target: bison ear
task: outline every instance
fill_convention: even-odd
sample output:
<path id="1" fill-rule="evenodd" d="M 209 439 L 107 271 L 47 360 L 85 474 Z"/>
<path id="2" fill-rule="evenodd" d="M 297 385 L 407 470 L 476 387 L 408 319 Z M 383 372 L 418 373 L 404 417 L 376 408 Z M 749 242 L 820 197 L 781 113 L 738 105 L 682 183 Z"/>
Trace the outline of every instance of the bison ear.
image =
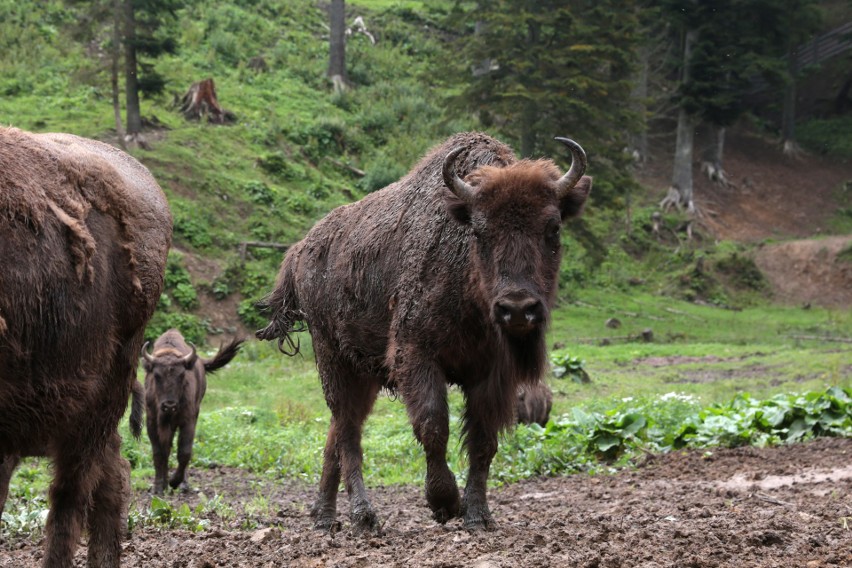
<path id="1" fill-rule="evenodd" d="M 184 365 L 187 370 L 192 369 L 195 364 L 198 357 L 197 356 L 193 350 L 192 356 L 188 357 L 189 358 L 184 359 Z"/>
<path id="2" fill-rule="evenodd" d="M 579 216 L 582 212 L 585 203 L 592 188 L 592 178 L 588 176 L 582 176 L 580 180 L 561 198 L 559 205 L 562 219 L 564 220 L 568 218 Z"/>
<path id="3" fill-rule="evenodd" d="M 471 217 L 469 207 L 465 202 L 448 189 L 445 189 L 443 193 L 445 207 L 448 214 L 459 223 L 463 225 L 469 224 Z"/>
<path id="4" fill-rule="evenodd" d="M 144 369 L 146 373 L 151 373 L 153 370 L 153 366 L 154 368 L 153 362 L 146 359 L 147 360 L 143 360 L 142 364 Z"/>

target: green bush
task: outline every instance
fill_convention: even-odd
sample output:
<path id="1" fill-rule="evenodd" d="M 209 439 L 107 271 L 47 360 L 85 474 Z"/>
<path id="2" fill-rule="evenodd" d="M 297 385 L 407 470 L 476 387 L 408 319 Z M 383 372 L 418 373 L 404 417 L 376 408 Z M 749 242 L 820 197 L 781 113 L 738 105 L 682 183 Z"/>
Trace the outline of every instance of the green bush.
<path id="1" fill-rule="evenodd" d="M 145 332 L 145 340 L 154 342 L 162 333 L 172 328 L 178 329 L 187 341 L 199 345 L 204 343 L 208 331 L 207 326 L 204 321 L 196 315 L 177 312 L 161 312 L 157 311 L 150 321 Z"/>
<path id="2" fill-rule="evenodd" d="M 797 126 L 797 137 L 801 145 L 811 151 L 819 154 L 843 158 L 852 158 L 852 115 L 847 115 L 823 119 L 813 119 Z"/>
<path id="3" fill-rule="evenodd" d="M 397 181 L 407 173 L 406 169 L 400 165 L 398 161 L 389 157 L 382 152 L 366 167 L 366 174 L 358 183 L 359 187 L 364 191 L 368 193 L 375 191 Z"/>

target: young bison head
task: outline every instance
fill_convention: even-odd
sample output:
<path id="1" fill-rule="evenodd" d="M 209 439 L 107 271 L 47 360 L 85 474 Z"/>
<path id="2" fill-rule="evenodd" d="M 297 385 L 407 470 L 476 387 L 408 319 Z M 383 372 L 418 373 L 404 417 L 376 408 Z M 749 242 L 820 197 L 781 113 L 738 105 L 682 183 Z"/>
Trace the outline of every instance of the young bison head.
<path id="1" fill-rule="evenodd" d="M 576 142 L 563 138 L 556 138 L 570 148 L 573 157 L 571 168 L 564 176 L 551 160 L 523 160 L 504 167 L 483 166 L 473 171 L 463 181 L 454 171 L 454 161 L 465 148 L 455 148 L 446 156 L 443 167 L 443 176 L 450 193 L 445 196 L 446 209 L 455 220 L 470 227 L 473 237 L 471 252 L 480 287 L 479 294 L 487 304 L 493 322 L 510 337 L 519 339 L 542 332 L 549 320 L 549 309 L 554 299 L 561 255 L 561 226 L 565 219 L 579 215 L 591 189 L 592 179 L 583 175 L 587 162 L 585 152 Z"/>
<path id="2" fill-rule="evenodd" d="M 148 350 L 147 341 L 142 350 L 144 361 L 143 366 L 149 377 L 153 376 L 153 384 L 160 411 L 166 417 L 174 415 L 177 411 L 184 392 L 187 372 L 193 368 L 197 360 L 197 354 L 194 345 L 190 344 L 191 350 L 187 355 L 173 348 L 158 349 L 153 356 Z M 146 378 L 146 384 L 150 383 Z"/>

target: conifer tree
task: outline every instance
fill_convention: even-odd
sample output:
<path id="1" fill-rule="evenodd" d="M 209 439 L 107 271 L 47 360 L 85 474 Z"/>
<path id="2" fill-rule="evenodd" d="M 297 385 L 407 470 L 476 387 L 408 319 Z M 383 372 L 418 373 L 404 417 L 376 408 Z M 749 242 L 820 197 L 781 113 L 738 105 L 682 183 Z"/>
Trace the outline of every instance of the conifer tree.
<path id="1" fill-rule="evenodd" d="M 496 127 L 506 136 L 518 142 L 522 157 L 554 154 L 553 137 L 557 135 L 572 137 L 581 142 L 590 154 L 605 157 L 597 167 L 612 167 L 613 176 L 608 176 L 609 187 L 596 183 L 596 194 L 599 198 L 622 183 L 615 177 L 628 157 L 624 151 L 629 131 L 639 123 L 629 103 L 637 23 L 632 1 L 480 0 L 474 10 L 466 12 L 461 2 L 451 15 L 452 21 L 463 22 L 466 27 L 462 61 L 464 67 L 453 79 L 462 90 L 454 102 L 478 114 L 484 128 Z"/>

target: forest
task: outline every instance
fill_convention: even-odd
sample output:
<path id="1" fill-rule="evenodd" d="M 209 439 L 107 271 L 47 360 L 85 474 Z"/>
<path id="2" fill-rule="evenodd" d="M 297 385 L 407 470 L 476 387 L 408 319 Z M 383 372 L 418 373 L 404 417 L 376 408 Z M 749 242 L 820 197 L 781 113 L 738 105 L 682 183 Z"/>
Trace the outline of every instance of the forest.
<path id="1" fill-rule="evenodd" d="M 48 0 L 39 2 L 0 0 L 0 124 L 30 132 L 67 132 L 119 147 L 148 168 L 167 198 L 174 226 L 162 293 L 143 335 L 149 346 L 174 327 L 206 363 L 238 344 L 208 375 L 185 484 L 156 491 L 156 458 L 147 434 L 132 436 L 127 413 L 120 423 L 121 455 L 132 465 L 122 566 L 852 566 L 852 247 L 852 2 L 845 0 L 320 0 Z M 544 419 L 502 430 L 488 477 L 488 498 L 496 526 L 469 532 L 462 519 L 434 521 L 423 488 L 430 467 L 400 392 L 382 389 L 363 430 L 363 479 L 378 517 L 377 530 L 363 536 L 350 512 L 349 480 L 342 485 L 331 530 L 317 530 L 310 513 L 323 472 L 323 451 L 331 420 L 310 332 L 297 333 L 301 353 L 291 358 L 254 336 L 270 322 L 263 308 L 285 254 L 334 209 L 370 197 L 407 175 L 424 156 L 460 132 L 482 132 L 508 145 L 519 159 L 548 159 L 567 172 L 573 155 L 556 137 L 570 138 L 584 147 L 593 186 L 581 216 L 563 223 L 557 290 L 547 332 L 545 381 L 552 403 Z M 52 461 L 30 456 L 17 465 L 0 519 L 0 568 L 43 564 Z M 466 391 L 448 388 L 449 442 L 445 461 L 461 487 L 468 483 Z M 144 383 L 154 349 L 142 352 L 137 378 Z M 84 531 L 73 565 L 85 565 L 89 533 Z"/>

